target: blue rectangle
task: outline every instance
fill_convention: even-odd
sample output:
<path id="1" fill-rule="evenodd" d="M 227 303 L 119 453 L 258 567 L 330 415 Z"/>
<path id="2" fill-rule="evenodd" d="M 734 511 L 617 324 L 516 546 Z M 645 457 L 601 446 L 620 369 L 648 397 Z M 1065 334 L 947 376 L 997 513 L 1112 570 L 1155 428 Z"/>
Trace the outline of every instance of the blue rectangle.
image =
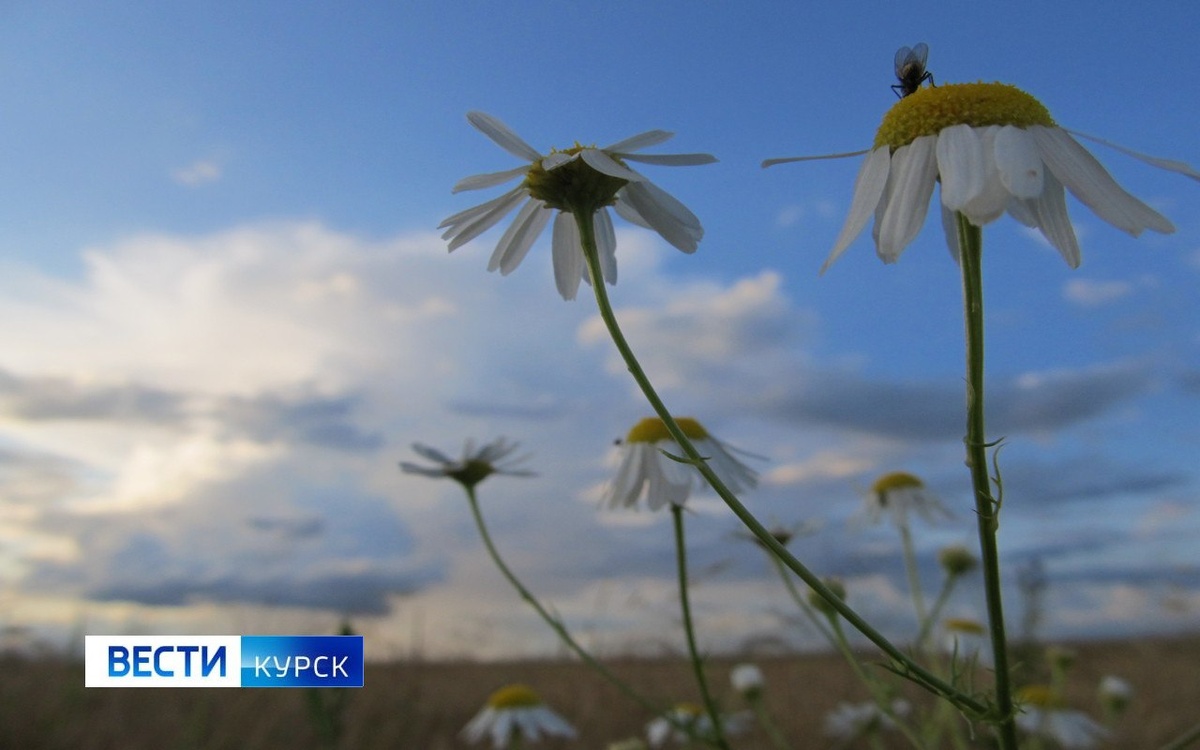
<path id="1" fill-rule="evenodd" d="M 362 636 L 241 636 L 241 687 L 336 687 L 343 688 L 362 687 L 364 683 L 364 649 Z"/>

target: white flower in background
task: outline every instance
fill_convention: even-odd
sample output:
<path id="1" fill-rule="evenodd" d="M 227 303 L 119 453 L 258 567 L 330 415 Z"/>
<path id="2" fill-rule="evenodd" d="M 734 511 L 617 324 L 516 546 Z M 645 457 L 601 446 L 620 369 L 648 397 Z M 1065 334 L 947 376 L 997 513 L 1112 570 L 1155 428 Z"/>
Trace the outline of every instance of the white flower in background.
<path id="1" fill-rule="evenodd" d="M 894 262 L 918 234 L 924 222 L 935 184 L 941 182 L 941 216 L 948 246 L 956 260 L 959 254 L 957 212 L 977 227 L 991 223 L 1006 212 L 1026 226 L 1037 228 L 1073 269 L 1081 263 L 1080 250 L 1066 208 L 1064 187 L 1105 221 L 1135 236 L 1148 229 L 1163 233 L 1174 232 L 1171 222 L 1119 186 L 1102 166 L 1071 134 L 1100 142 L 1150 164 L 1200 180 L 1200 173 L 1184 163 L 1140 154 L 1111 143 L 1058 127 L 1043 104 L 1018 88 L 1000 83 L 971 83 L 922 88 L 898 101 L 884 117 L 871 150 L 824 156 L 764 160 L 763 167 L 786 162 L 869 154 L 859 172 L 848 217 L 822 272 L 834 262 L 874 216 L 873 235 L 878 255 L 886 263 Z"/>
<path id="2" fill-rule="evenodd" d="M 679 702 L 668 712 L 667 717 L 659 717 L 651 721 L 646 728 L 648 742 L 651 747 L 658 748 L 670 741 L 680 744 L 690 744 L 692 740 L 687 733 L 677 728 L 672 723 L 679 724 L 690 728 L 693 734 L 702 741 L 713 738 L 712 720 L 702 708 L 693 704 Z M 720 717 L 723 732 L 727 737 L 747 731 L 749 725 L 749 716 L 743 712 Z"/>
<path id="3" fill-rule="evenodd" d="M 520 445 L 501 437 L 475 450 L 473 441 L 469 440 L 464 444 L 462 459 L 453 459 L 433 448 L 417 443 L 412 444 L 412 449 L 421 456 L 440 465 L 436 467 L 428 467 L 401 461 L 400 466 L 404 472 L 435 478 L 452 478 L 469 489 L 492 474 L 526 477 L 535 476 L 532 471 L 516 468 L 529 457 L 520 457 L 504 462 Z"/>
<path id="4" fill-rule="evenodd" d="M 1106 675 L 1101 680 L 1097 689 L 1097 695 L 1106 717 L 1114 718 L 1124 712 L 1133 698 L 1135 692 L 1129 682 L 1119 677 L 1112 675 Z"/>
<path id="5" fill-rule="evenodd" d="M 511 746 L 516 738 L 521 742 L 537 742 L 544 736 L 574 738 L 577 734 L 571 725 L 543 704 L 539 696 L 528 686 L 521 684 L 511 684 L 496 691 L 487 700 L 484 707 L 467 725 L 460 734 L 463 739 L 473 744 L 490 736 L 494 749 L 499 750 Z"/>
<path id="6" fill-rule="evenodd" d="M 824 729 L 826 735 L 847 742 L 862 736 L 896 729 L 894 717 L 904 717 L 910 712 L 911 706 L 902 699 L 895 699 L 890 706 L 890 715 L 873 702 L 867 702 L 855 704 L 842 702 L 825 718 Z"/>
<path id="7" fill-rule="evenodd" d="M 671 166 L 701 165 L 717 161 L 709 154 L 649 155 L 635 152 L 668 140 L 674 134 L 659 130 L 646 131 L 603 148 L 579 146 L 541 154 L 495 117 L 474 110 L 466 115 L 470 123 L 505 150 L 528 163 L 502 172 L 470 176 L 455 184 L 454 192 L 492 187 L 522 177 L 521 185 L 496 198 L 448 217 L 441 225 L 451 252 L 496 225 L 518 205 L 522 205 L 514 221 L 498 242 L 487 269 L 509 275 L 521 262 L 554 213 L 552 252 L 557 289 L 564 299 L 574 299 L 581 279 L 589 281 L 575 214 L 592 215 L 603 277 L 610 284 L 616 284 L 615 234 L 607 207 L 611 205 L 623 219 L 659 233 L 665 240 L 683 252 L 694 253 L 704 232 L 698 219 L 687 207 L 624 163 L 635 162 Z"/>
<path id="8" fill-rule="evenodd" d="M 630 431 L 619 447 L 620 458 L 616 476 L 606 489 L 602 502 L 611 508 L 635 507 L 643 495 L 650 510 L 657 510 L 668 504 L 682 506 L 695 486 L 708 486 L 696 467 L 664 455 L 663 451 L 682 458 L 682 451 L 659 417 L 651 417 L 639 421 Z M 677 424 L 711 468 L 733 493 L 740 493 L 757 485 L 757 474 L 731 454 L 736 450 L 714 439 L 697 420 L 685 417 L 676 419 Z"/>
<path id="9" fill-rule="evenodd" d="M 909 514 L 914 512 L 930 523 L 941 517 L 950 517 L 949 513 L 934 494 L 930 492 L 920 478 L 907 472 L 893 472 L 881 476 L 873 483 L 869 491 L 864 497 L 864 504 L 859 517 L 872 524 L 878 524 L 885 516 L 889 516 L 897 527 L 907 526 Z"/>
<path id="10" fill-rule="evenodd" d="M 737 664 L 731 671 L 730 678 L 732 687 L 748 701 L 756 700 L 761 696 L 765 686 L 765 679 L 759 667 L 750 663 Z"/>
<path id="11" fill-rule="evenodd" d="M 1109 730 L 1086 714 L 1080 711 L 1066 708 L 1042 708 L 1027 706 L 1016 717 L 1017 726 L 1026 733 L 1054 741 L 1065 750 L 1086 750 L 1097 747 L 1112 735 Z"/>

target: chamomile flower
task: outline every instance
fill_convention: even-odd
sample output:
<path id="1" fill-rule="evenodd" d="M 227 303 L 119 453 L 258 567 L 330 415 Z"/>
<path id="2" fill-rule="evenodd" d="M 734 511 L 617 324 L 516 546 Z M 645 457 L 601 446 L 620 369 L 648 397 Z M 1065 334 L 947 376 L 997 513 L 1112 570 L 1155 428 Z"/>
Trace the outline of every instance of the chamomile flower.
<path id="1" fill-rule="evenodd" d="M 544 736 L 575 737 L 576 733 L 573 727 L 564 719 L 543 704 L 537 693 L 527 686 L 519 683 L 506 686 L 494 692 L 487 700 L 482 710 L 473 717 L 461 733 L 463 739 L 471 743 L 476 743 L 489 736 L 496 750 L 501 750 L 512 745 L 514 740 L 536 742 Z"/>
<path id="2" fill-rule="evenodd" d="M 417 443 L 412 444 L 412 449 L 421 456 L 440 465 L 436 467 L 428 467 L 401 461 L 400 466 L 404 472 L 435 478 L 451 478 L 470 489 L 484 479 L 493 474 L 525 477 L 536 476 L 532 471 L 516 468 L 528 457 L 520 457 L 505 461 L 520 445 L 501 437 L 475 450 L 473 441 L 469 440 L 464 444 L 462 459 L 452 459 L 436 449 Z"/>
<path id="3" fill-rule="evenodd" d="M 1099 142 L 1157 167 L 1200 179 L 1200 173 L 1184 163 L 1144 155 L 1093 137 L 1059 127 L 1039 100 L 1015 87 L 999 83 L 970 83 L 921 88 L 897 102 L 884 117 L 871 150 L 825 156 L 764 160 L 764 167 L 786 162 L 869 154 L 858 174 L 849 215 L 822 272 L 838 258 L 874 216 L 873 235 L 878 255 L 886 263 L 895 262 L 922 228 L 935 184 L 941 182 L 941 219 L 951 253 L 958 260 L 959 250 L 957 212 L 980 228 L 1007 213 L 1026 226 L 1037 228 L 1073 269 L 1080 264 L 1080 249 L 1066 210 L 1064 187 L 1105 221 L 1135 236 L 1147 229 L 1163 233 L 1175 231 L 1170 221 L 1122 188 L 1072 135 Z"/>
<path id="4" fill-rule="evenodd" d="M 890 713 L 882 709 L 874 702 L 866 702 L 854 704 L 842 702 L 825 718 L 824 726 L 825 734 L 831 737 L 848 742 L 860 737 L 897 729 L 894 717 L 905 717 L 911 710 L 910 704 L 902 699 L 895 699 L 890 706 Z"/>
<path id="5" fill-rule="evenodd" d="M 864 505 L 859 517 L 871 524 L 877 524 L 885 515 L 890 516 L 893 522 L 898 528 L 907 526 L 909 513 L 915 512 L 927 521 L 933 521 L 939 517 L 949 517 L 949 513 L 933 493 L 929 491 L 920 478 L 907 472 L 892 472 L 881 476 L 873 483 L 869 491 L 864 497 Z"/>
<path id="6" fill-rule="evenodd" d="M 660 130 L 647 131 L 602 148 L 580 145 L 542 155 L 498 119 L 475 110 L 467 115 L 469 122 L 506 151 L 528 163 L 506 171 L 470 176 L 456 183 L 454 192 L 492 187 L 522 177 L 521 184 L 501 196 L 448 217 L 440 226 L 451 252 L 488 230 L 520 205 L 518 215 L 496 245 L 487 269 L 506 275 L 516 269 L 553 215 L 552 252 L 557 289 L 565 300 L 574 299 L 581 279 L 589 281 L 576 215 L 592 215 L 603 278 L 610 284 L 616 283 L 615 235 L 608 206 L 629 222 L 653 230 L 684 253 L 694 253 L 704 232 L 698 219 L 683 204 L 627 165 L 627 161 L 669 166 L 703 165 L 717 160 L 709 154 L 652 155 L 635 153 L 670 139 L 674 134 Z"/>
<path id="7" fill-rule="evenodd" d="M 619 446 L 620 457 L 616 476 L 604 493 L 602 502 L 610 508 L 635 507 L 643 496 L 650 510 L 657 510 L 666 505 L 683 505 L 695 486 L 705 486 L 706 482 L 695 467 L 664 455 L 664 451 L 678 457 L 683 453 L 659 417 L 650 417 L 637 422 Z M 736 450 L 711 437 L 701 424 L 693 418 L 677 418 L 679 426 L 711 468 L 733 493 L 740 493 L 757 485 L 757 473 L 733 456 Z"/>
<path id="8" fill-rule="evenodd" d="M 1083 712 L 1066 707 L 1054 690 L 1045 685 L 1029 685 L 1019 690 L 1017 696 L 1022 711 L 1016 717 L 1017 726 L 1026 733 L 1052 740 L 1066 750 L 1084 750 L 1095 747 L 1111 736 L 1109 730 Z"/>
<path id="9" fill-rule="evenodd" d="M 708 714 L 697 705 L 688 703 L 678 703 L 665 715 L 650 721 L 645 729 L 650 747 L 658 748 L 670 741 L 681 744 L 689 744 L 692 739 L 687 732 L 682 731 L 677 725 L 689 728 L 694 735 L 701 740 L 710 739 L 714 736 L 712 721 Z M 728 736 L 742 733 L 749 728 L 749 716 L 743 712 L 720 716 L 723 733 Z"/>
<path id="10" fill-rule="evenodd" d="M 751 663 L 742 663 L 737 665 L 731 670 L 730 679 L 732 687 L 748 701 L 759 700 L 765 688 L 765 679 L 759 667 Z"/>

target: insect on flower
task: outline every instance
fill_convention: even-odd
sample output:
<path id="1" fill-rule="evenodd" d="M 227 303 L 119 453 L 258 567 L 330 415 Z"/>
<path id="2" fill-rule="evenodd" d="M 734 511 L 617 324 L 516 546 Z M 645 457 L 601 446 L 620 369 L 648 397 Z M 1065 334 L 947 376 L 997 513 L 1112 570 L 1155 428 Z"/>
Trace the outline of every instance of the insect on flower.
<path id="1" fill-rule="evenodd" d="M 900 83 L 890 86 L 900 99 L 916 92 L 924 81 L 928 80 L 933 84 L 933 75 L 926 70 L 926 63 L 929 51 L 928 45 L 922 42 L 911 48 L 904 46 L 897 51 L 894 64 L 895 75 Z"/>

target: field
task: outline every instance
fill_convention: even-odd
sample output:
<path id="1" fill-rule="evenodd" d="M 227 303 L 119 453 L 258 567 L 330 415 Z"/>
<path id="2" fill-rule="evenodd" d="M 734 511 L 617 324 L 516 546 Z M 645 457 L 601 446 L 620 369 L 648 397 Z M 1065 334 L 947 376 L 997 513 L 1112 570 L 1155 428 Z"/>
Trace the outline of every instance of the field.
<path id="1" fill-rule="evenodd" d="M 327 747 L 310 717 L 307 690 L 158 690 L 84 689 L 81 664 L 10 658 L 0 663 L 0 748 L 95 750 L 202 750 L 313 749 Z M 650 717 L 589 671 L 574 663 L 526 661 L 506 663 L 397 663 L 368 665 L 364 690 L 346 692 L 345 721 L 339 748 L 437 750 L 468 747 L 455 736 L 492 690 L 508 682 L 527 682 L 580 730 L 580 741 L 542 744 L 546 748 L 604 748 L 608 742 L 638 735 Z M 1137 695 L 1117 727 L 1117 737 L 1108 747 L 1133 750 L 1157 748 L 1200 718 L 1200 637 L 1078 645 L 1078 660 L 1071 674 L 1072 704 L 1095 715 L 1094 685 L 1105 674 L 1120 675 L 1133 685 Z M 841 661 L 830 655 L 756 659 L 767 679 L 769 705 L 796 749 L 834 747 L 834 743 L 821 735 L 821 720 L 840 700 L 862 701 L 864 694 Z M 686 664 L 662 660 L 611 661 L 610 666 L 646 693 L 669 701 L 694 697 Z M 736 659 L 711 662 L 714 683 L 727 707 L 740 705 L 728 687 L 727 674 Z M 733 742 L 739 750 L 769 747 L 762 734 L 749 734 Z"/>

